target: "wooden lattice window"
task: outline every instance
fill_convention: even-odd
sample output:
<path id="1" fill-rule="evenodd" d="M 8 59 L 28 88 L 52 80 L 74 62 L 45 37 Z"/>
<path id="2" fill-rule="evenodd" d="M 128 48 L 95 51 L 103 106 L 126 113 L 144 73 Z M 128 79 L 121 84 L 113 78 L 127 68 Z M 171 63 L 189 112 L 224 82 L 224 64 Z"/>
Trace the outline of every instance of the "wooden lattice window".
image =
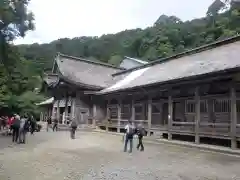
<path id="1" fill-rule="evenodd" d="M 203 113 L 208 113 L 208 101 L 206 100 L 200 100 L 200 112 Z"/>
<path id="2" fill-rule="evenodd" d="M 194 100 L 187 100 L 185 103 L 185 113 L 195 113 L 196 111 L 196 101 Z M 203 113 L 207 113 L 208 111 L 208 101 L 206 100 L 200 100 L 200 112 Z"/>
<path id="3" fill-rule="evenodd" d="M 108 107 L 109 111 L 109 115 L 110 119 L 114 119 L 118 118 L 117 107 L 117 105 L 113 105 Z"/>
<path id="4" fill-rule="evenodd" d="M 145 120 L 146 118 L 146 107 L 145 103 L 138 103 L 140 104 L 136 104 L 134 105 L 135 111 L 135 120 Z"/>
<path id="5" fill-rule="evenodd" d="M 231 112 L 231 101 L 228 99 L 218 99 L 214 100 L 214 112 L 219 113 L 227 113 Z"/>
<path id="6" fill-rule="evenodd" d="M 240 113 L 240 99 L 238 99 L 237 102 L 236 107 L 237 105 L 237 112 Z"/>
<path id="7" fill-rule="evenodd" d="M 129 105 L 122 105 L 121 108 L 121 119 L 128 119 L 126 120 L 131 119 L 131 106 Z"/>
<path id="8" fill-rule="evenodd" d="M 157 114 L 161 113 L 161 104 L 159 103 L 152 103 L 152 114 Z"/>
<path id="9" fill-rule="evenodd" d="M 196 104 L 194 100 L 188 100 L 186 101 L 185 102 L 185 113 L 195 113 L 195 104 Z"/>

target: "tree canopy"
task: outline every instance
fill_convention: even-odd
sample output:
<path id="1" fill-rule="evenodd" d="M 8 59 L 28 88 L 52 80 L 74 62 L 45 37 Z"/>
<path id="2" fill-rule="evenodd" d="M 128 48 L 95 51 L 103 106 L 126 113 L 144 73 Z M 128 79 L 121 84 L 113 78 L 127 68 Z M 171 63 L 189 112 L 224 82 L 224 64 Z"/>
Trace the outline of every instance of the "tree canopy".
<path id="1" fill-rule="evenodd" d="M 110 34 L 99 37 L 78 37 L 71 39 L 65 38 L 54 41 L 48 44 L 41 44 L 23 45 L 19 46 L 22 54 L 25 58 L 34 60 L 45 70 L 51 69 L 53 58 L 57 51 L 73 56 L 97 59 L 104 62 L 108 62 L 112 64 L 118 65 L 122 57 L 127 56 L 139 58 L 151 61 L 156 59 L 161 58 L 187 50 L 209 43 L 235 35 L 240 34 L 240 20 L 239 1 L 235 0 L 231 1 L 227 0 L 225 1 L 215 0 L 209 7 L 206 14 L 206 17 L 184 22 L 179 17 L 173 16 L 161 15 L 152 26 L 145 29 L 139 29 L 127 30 L 114 34 Z"/>
<path id="2" fill-rule="evenodd" d="M 25 58 L 18 53 L 18 48 L 12 45 L 12 41 L 18 37 L 24 37 L 27 31 L 34 29 L 33 14 L 27 10 L 27 7 L 30 1 L 31 0 L 21 0 L 23 1 L 15 0 L 1 0 L 0 3 L 0 70 L 0 115 L 15 113 L 28 112 L 34 114 L 39 113 L 35 103 L 40 101 L 44 99 L 44 97 L 36 92 L 36 88 L 38 88 L 41 83 L 40 72 L 38 66 L 35 62 Z"/>

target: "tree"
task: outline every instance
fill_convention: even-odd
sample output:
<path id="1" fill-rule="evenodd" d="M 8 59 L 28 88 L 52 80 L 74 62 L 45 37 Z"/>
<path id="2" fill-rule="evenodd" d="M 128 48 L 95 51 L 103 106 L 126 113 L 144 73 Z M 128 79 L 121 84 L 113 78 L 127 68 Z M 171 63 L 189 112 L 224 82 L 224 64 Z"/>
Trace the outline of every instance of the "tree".
<path id="1" fill-rule="evenodd" d="M 171 55 L 195 48 L 215 41 L 220 39 L 224 39 L 240 33 L 240 11 L 239 0 L 215 0 L 209 7 L 206 17 L 183 22 L 178 17 L 174 16 L 161 15 L 156 21 L 154 25 L 145 29 L 137 29 L 127 30 L 114 34 L 110 34 L 99 37 L 78 37 L 71 39 L 65 38 L 54 41 L 48 44 L 38 44 L 19 46 L 22 54 L 26 59 L 30 59 L 34 61 L 39 70 L 46 70 L 51 69 L 53 58 L 56 53 L 56 43 L 61 42 L 61 46 L 62 52 L 73 56 L 89 58 L 117 65 L 120 60 L 120 57 L 128 56 L 148 60 L 153 60 Z"/>
<path id="2" fill-rule="evenodd" d="M 27 7 L 30 1 L 31 0 L 21 0 L 23 1 L 15 0 L 1 0 L 0 3 L 0 47 L 1 45 L 0 51 L 0 55 L 2 55 L 0 58 L 3 62 L 6 62 L 7 58 L 7 51 L 8 45 L 7 43 L 17 38 L 18 37 L 24 37 L 26 32 L 29 30 L 33 30 L 34 26 L 33 22 L 34 18 L 32 13 L 27 11 Z"/>

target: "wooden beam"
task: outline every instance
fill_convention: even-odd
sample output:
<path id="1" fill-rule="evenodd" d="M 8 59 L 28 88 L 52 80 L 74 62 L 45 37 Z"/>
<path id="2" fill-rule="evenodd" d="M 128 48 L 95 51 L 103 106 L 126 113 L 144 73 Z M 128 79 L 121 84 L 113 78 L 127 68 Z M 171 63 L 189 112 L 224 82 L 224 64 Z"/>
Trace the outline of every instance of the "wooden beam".
<path id="1" fill-rule="evenodd" d="M 237 121 L 237 114 L 236 99 L 236 91 L 234 86 L 232 86 L 231 89 L 230 93 L 231 105 L 231 147 L 232 149 L 236 149 L 237 147 L 236 133 Z"/>
<path id="2" fill-rule="evenodd" d="M 152 99 L 153 98 L 149 97 L 148 102 L 148 136 L 150 136 L 151 125 L 152 119 Z"/>
<path id="3" fill-rule="evenodd" d="M 173 104 L 172 97 L 173 96 L 169 95 L 168 100 L 168 140 L 172 140 L 172 135 L 171 131 L 172 127 L 173 115 Z"/>
<path id="4" fill-rule="evenodd" d="M 195 117 L 195 143 L 198 144 L 200 143 L 199 131 L 200 117 L 200 112 L 201 114 L 200 109 L 200 98 L 199 91 L 199 87 L 196 87 L 195 92 L 195 101 L 196 105 L 195 110 L 196 111 L 195 114 L 196 112 Z"/>

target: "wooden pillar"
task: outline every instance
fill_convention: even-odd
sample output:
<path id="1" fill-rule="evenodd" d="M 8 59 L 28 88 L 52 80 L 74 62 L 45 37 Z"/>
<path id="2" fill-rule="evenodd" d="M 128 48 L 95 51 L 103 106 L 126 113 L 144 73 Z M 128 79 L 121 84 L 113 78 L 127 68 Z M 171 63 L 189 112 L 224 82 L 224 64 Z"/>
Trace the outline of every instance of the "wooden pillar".
<path id="1" fill-rule="evenodd" d="M 122 101 L 120 100 L 118 100 L 117 109 L 117 118 L 118 116 L 117 120 L 118 118 L 117 127 L 117 131 L 119 134 L 120 130 L 120 126 L 121 118 L 121 113 Z"/>
<path id="2" fill-rule="evenodd" d="M 95 103 L 93 105 L 93 114 L 92 125 L 95 129 L 96 125 L 97 113 L 97 107 Z"/>
<path id="3" fill-rule="evenodd" d="M 71 118 L 72 120 L 76 120 L 75 117 L 75 108 L 76 102 L 75 104 L 76 98 L 70 98 L 72 99 L 71 104 Z"/>
<path id="4" fill-rule="evenodd" d="M 108 107 L 109 103 L 109 99 L 107 102 L 107 107 L 106 111 L 107 109 L 106 116 L 106 131 L 109 131 L 109 126 L 110 112 Z"/>
<path id="5" fill-rule="evenodd" d="M 151 129 L 152 117 L 152 98 L 149 98 L 148 101 L 148 135 L 149 137 L 151 133 Z"/>
<path id="6" fill-rule="evenodd" d="M 196 87 L 195 92 L 195 106 L 196 104 L 195 109 L 195 143 L 198 144 L 200 143 L 199 131 L 200 119 L 200 98 L 199 91 L 199 87 Z"/>
<path id="7" fill-rule="evenodd" d="M 134 99 L 132 99 L 131 108 L 131 119 L 133 123 L 135 120 L 135 107 L 134 102 L 135 104 Z"/>
<path id="8" fill-rule="evenodd" d="M 237 147 L 236 133 L 237 119 L 237 114 L 236 99 L 236 91 L 234 86 L 232 86 L 231 89 L 230 97 L 231 101 L 231 147 L 232 149 L 236 149 Z"/>
<path id="9" fill-rule="evenodd" d="M 171 94 L 168 98 L 168 140 L 172 140 L 172 133 L 170 132 L 172 127 L 172 123 L 173 113 L 173 104 L 172 97 Z"/>
<path id="10" fill-rule="evenodd" d="M 65 106 L 64 113 L 65 111 L 64 121 L 66 121 L 68 118 L 68 95 L 66 92 L 65 97 Z M 62 122 L 63 125 L 64 123 L 66 122 Z"/>

